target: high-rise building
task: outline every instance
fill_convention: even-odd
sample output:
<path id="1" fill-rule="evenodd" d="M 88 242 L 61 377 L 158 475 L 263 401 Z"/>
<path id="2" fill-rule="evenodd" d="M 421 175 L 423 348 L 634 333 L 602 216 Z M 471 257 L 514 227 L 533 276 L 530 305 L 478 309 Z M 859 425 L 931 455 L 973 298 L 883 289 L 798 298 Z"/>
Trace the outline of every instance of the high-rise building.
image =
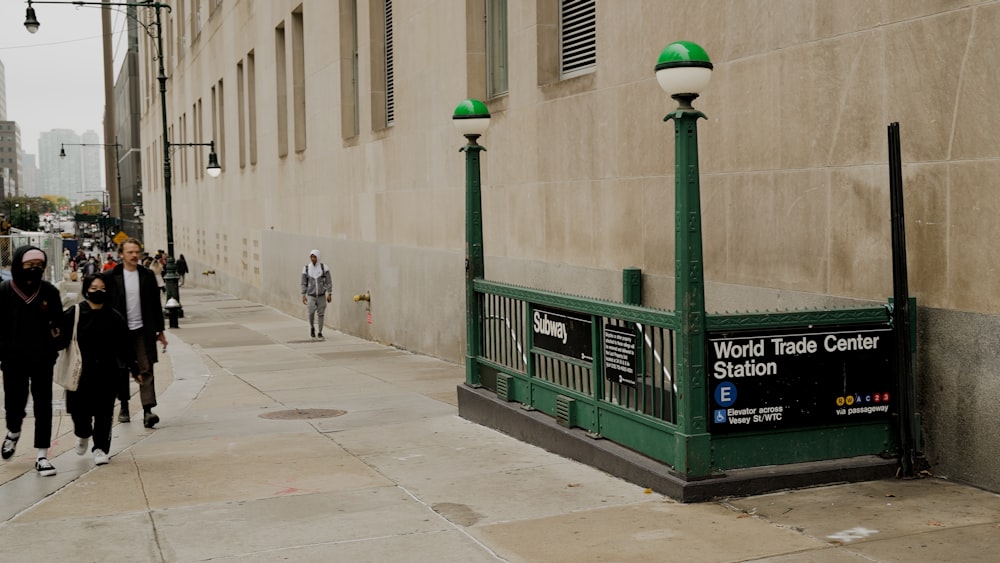
<path id="1" fill-rule="evenodd" d="M 81 144 L 81 138 L 74 131 L 67 129 L 57 129 L 46 132 L 42 132 L 39 137 L 39 185 L 42 195 L 64 196 L 76 202 L 78 193 L 84 191 L 82 173 L 83 167 L 82 162 L 83 154 L 79 147 L 73 147 L 67 151 L 65 157 L 60 157 L 60 151 L 64 143 Z"/>
<path id="2" fill-rule="evenodd" d="M 2 60 L 0 60 L 0 121 L 7 121 L 6 98 L 6 85 L 5 68 Z"/>
<path id="3" fill-rule="evenodd" d="M 83 191 L 90 192 L 105 191 L 105 186 L 102 180 L 103 159 L 105 147 L 101 146 L 101 139 L 98 133 L 91 129 L 83 133 L 81 143 L 93 146 L 72 147 L 80 151 L 82 170 Z M 92 199 L 95 194 L 81 194 L 87 196 L 80 199 Z"/>
<path id="4" fill-rule="evenodd" d="M 31 197 L 36 197 L 41 195 L 38 183 L 38 168 L 35 154 L 22 152 L 21 166 L 19 177 L 19 190 L 21 194 Z"/>
<path id="5" fill-rule="evenodd" d="M 0 184 L 2 197 L 14 196 L 19 194 L 20 146 L 20 129 L 14 121 L 0 121 Z"/>

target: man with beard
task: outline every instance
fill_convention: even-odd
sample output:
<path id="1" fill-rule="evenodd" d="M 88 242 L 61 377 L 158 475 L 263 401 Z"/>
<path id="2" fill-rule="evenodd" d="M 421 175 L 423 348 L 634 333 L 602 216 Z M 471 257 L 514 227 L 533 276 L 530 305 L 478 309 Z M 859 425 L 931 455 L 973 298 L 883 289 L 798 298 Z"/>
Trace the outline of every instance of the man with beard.
<path id="1" fill-rule="evenodd" d="M 125 344 L 132 347 L 139 371 L 134 376 L 140 387 L 140 399 L 144 413 L 143 421 L 145 428 L 153 428 L 160 418 L 151 410 L 157 405 L 153 368 L 158 359 L 156 345 L 158 340 L 166 350 L 167 342 L 159 290 L 153 272 L 139 264 L 142 245 L 137 239 L 129 238 L 120 245 L 120 255 L 122 262 L 105 275 L 108 281 L 109 305 L 127 320 L 129 331 L 129 341 Z M 124 401 L 119 420 L 128 419 L 127 402 Z"/>
<path id="2" fill-rule="evenodd" d="M 58 335 L 62 307 L 59 289 L 42 279 L 47 263 L 47 255 L 35 246 L 21 246 L 15 250 L 12 258 L 11 279 L 0 283 L 0 366 L 3 372 L 7 433 L 0 452 L 4 460 L 11 458 L 14 454 L 25 416 L 29 389 L 33 399 L 34 417 L 34 445 L 37 450 L 35 468 L 42 477 L 56 475 L 56 470 L 47 458 L 51 438 L 53 367 L 58 353 L 55 339 Z"/>

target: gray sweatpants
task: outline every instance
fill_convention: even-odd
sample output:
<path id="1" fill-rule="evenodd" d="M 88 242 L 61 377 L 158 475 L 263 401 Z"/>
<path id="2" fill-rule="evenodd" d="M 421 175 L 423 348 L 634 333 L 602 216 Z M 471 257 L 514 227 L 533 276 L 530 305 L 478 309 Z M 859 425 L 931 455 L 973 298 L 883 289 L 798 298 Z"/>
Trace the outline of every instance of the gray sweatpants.
<path id="1" fill-rule="evenodd" d="M 325 295 L 316 296 L 314 295 L 307 295 L 307 305 L 308 319 L 311 327 L 316 326 L 319 332 L 322 332 L 324 324 L 324 320 L 326 305 Z M 314 323 L 314 317 L 318 315 L 318 325 Z"/>

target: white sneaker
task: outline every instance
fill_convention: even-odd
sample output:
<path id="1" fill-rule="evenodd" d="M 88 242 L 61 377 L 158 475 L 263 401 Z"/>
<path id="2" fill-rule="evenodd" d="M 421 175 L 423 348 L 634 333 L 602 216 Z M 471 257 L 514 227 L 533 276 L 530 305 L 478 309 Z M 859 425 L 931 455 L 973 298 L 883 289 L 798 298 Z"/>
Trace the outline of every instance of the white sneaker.
<path id="1" fill-rule="evenodd" d="M 89 438 L 83 438 L 77 437 L 77 442 L 76 446 L 75 451 L 77 455 L 83 455 L 86 451 L 89 444 Z"/>
<path id="2" fill-rule="evenodd" d="M 45 458 L 38 458 L 35 464 L 35 468 L 39 475 L 44 476 L 52 476 L 56 474 L 56 470 L 49 460 Z"/>
<path id="3" fill-rule="evenodd" d="M 109 457 L 107 453 L 99 449 L 93 450 L 94 461 L 96 465 L 103 465 L 109 463 Z"/>

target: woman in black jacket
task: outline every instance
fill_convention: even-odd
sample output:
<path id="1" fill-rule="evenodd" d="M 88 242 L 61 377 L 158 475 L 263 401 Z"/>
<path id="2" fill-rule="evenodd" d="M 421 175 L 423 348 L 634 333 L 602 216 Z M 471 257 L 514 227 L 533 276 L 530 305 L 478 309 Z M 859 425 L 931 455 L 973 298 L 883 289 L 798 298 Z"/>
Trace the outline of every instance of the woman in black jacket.
<path id="1" fill-rule="evenodd" d="M 64 347 L 68 345 L 73 333 L 77 331 L 77 340 L 82 360 L 82 371 L 77 389 L 66 393 L 66 406 L 74 424 L 74 433 L 77 437 L 76 454 L 83 455 L 86 451 L 91 437 L 93 437 L 93 455 L 96 466 L 108 463 L 111 439 L 111 434 L 118 379 L 122 368 L 134 361 L 131 356 L 131 348 L 128 344 L 128 330 L 124 318 L 107 303 L 109 295 L 104 277 L 99 274 L 87 275 L 82 282 L 82 294 L 85 300 L 65 310 L 60 342 Z M 74 328 L 75 307 L 79 307 L 79 324 Z"/>

